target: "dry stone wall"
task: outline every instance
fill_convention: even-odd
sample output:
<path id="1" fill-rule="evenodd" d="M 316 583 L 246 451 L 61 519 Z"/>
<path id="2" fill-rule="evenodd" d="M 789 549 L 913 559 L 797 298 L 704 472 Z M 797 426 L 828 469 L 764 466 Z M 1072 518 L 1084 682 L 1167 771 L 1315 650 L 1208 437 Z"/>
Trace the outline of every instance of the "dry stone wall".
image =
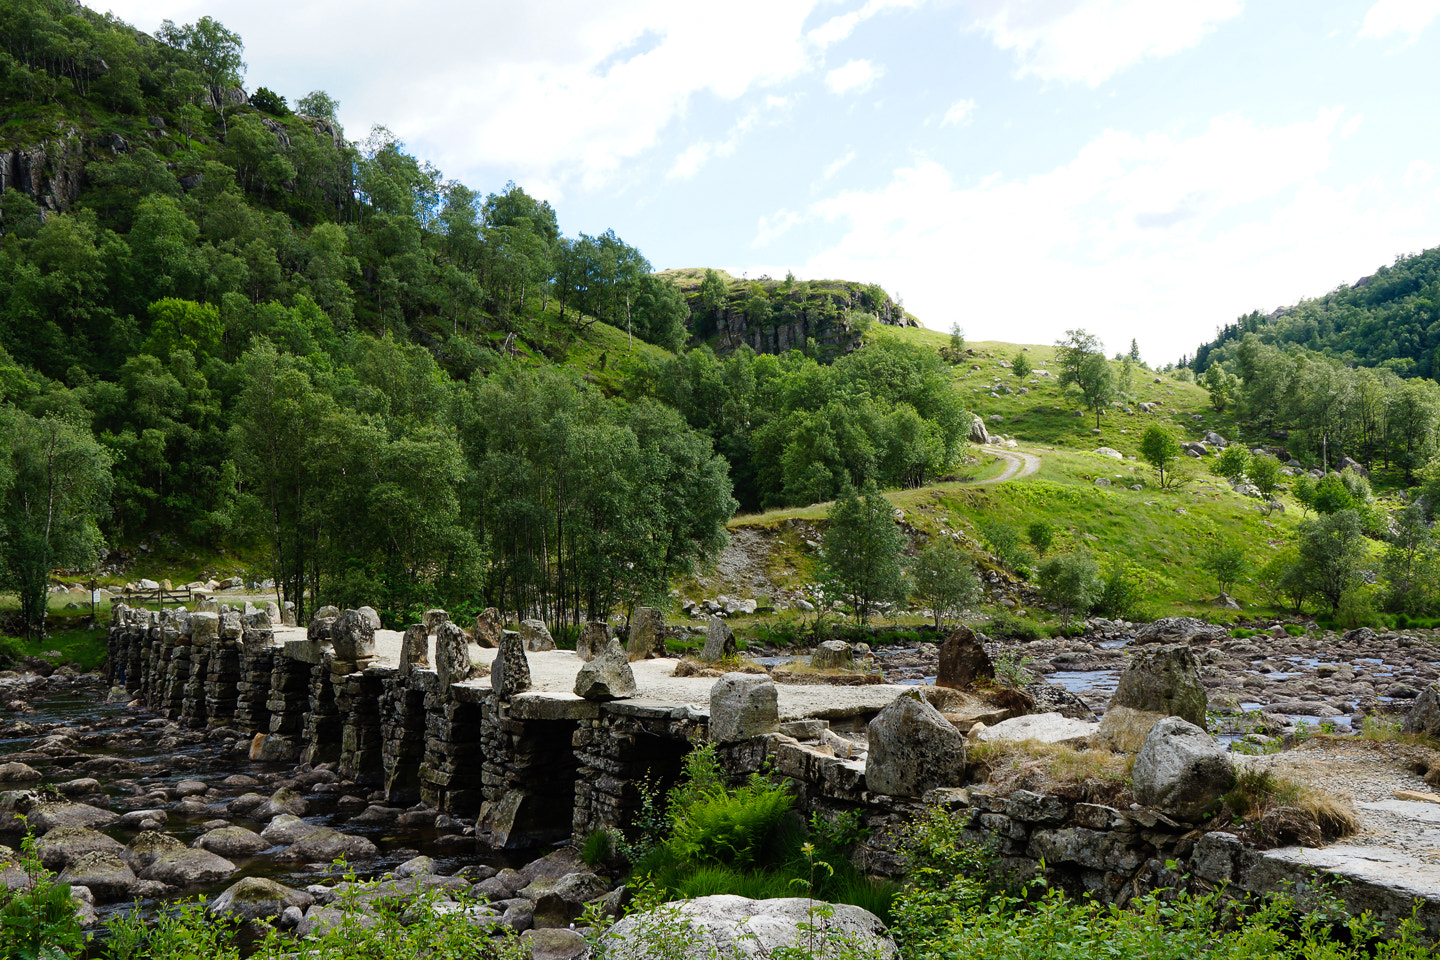
<path id="1" fill-rule="evenodd" d="M 709 717 L 683 705 L 641 698 L 598 701 L 521 691 L 498 693 L 480 681 L 443 685 L 432 668 L 372 664 L 361 645 L 339 660 L 332 644 L 318 637 L 275 645 L 268 617 L 155 613 L 117 605 L 108 647 L 115 682 L 160 714 L 196 725 L 225 726 L 253 736 L 251 758 L 284 762 L 335 760 L 343 775 L 376 784 L 394 806 L 422 801 L 457 818 L 474 818 L 476 838 L 497 848 L 517 848 L 631 825 L 643 804 L 642 784 L 673 784 L 692 744 L 707 738 Z M 899 877 L 906 868 L 897 843 L 905 823 L 934 803 L 966 821 L 967 835 L 993 848 L 1002 868 L 1019 876 L 1045 871 L 1052 883 L 1120 905 L 1149 890 L 1218 887 L 1249 893 L 1308 888 L 1328 869 L 1351 879 L 1336 891 L 1356 910 L 1366 909 L 1391 924 L 1413 914 L 1432 936 L 1440 937 L 1440 891 L 1397 880 L 1382 870 L 1350 871 L 1340 854 L 1326 851 L 1258 851 L 1229 834 L 1178 822 L 1144 806 L 1120 809 L 1019 790 L 1004 795 L 982 788 L 939 787 L 919 797 L 886 796 L 870 790 L 863 761 L 843 756 L 845 743 L 820 719 L 782 721 L 779 730 L 717 742 L 717 754 L 730 773 L 741 775 L 767 766 L 794 782 L 802 813 L 830 817 L 857 810 L 869 832 L 855 858 L 870 873 Z"/>

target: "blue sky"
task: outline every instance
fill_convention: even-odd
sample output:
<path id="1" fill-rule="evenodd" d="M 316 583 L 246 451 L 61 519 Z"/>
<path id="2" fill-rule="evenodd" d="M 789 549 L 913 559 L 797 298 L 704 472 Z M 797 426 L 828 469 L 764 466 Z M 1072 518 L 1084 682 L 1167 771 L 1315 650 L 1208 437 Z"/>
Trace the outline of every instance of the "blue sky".
<path id="1" fill-rule="evenodd" d="M 564 233 L 614 231 L 660 267 L 715 266 L 752 277 L 842 278 L 882 284 L 928 327 L 962 326 L 970 338 L 1049 344 L 1076 326 L 1098 333 L 1113 354 L 1135 339 L 1150 363 L 1174 361 L 1245 311 L 1270 309 L 1347 284 L 1402 254 L 1440 244 L 1440 0 L 729 0 L 725 4 L 667 0 L 413 1 L 405 5 L 373 0 L 117 0 L 103 7 L 145 31 L 211 14 L 245 39 L 248 90 L 264 84 L 293 100 L 318 87 L 339 100 L 348 137 L 362 140 L 373 123 L 390 127 L 415 155 L 484 193 L 512 180 L 555 203 Z"/>

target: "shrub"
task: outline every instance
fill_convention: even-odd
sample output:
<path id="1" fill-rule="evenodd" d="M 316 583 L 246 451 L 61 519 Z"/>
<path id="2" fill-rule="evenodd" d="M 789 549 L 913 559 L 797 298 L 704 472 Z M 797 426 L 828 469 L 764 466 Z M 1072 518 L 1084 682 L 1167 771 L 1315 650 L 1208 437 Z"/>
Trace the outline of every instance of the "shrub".
<path id="1" fill-rule="evenodd" d="M 0 960 L 35 960 L 39 958 L 62 958 L 76 953 L 85 942 L 68 885 L 55 882 L 54 875 L 41 865 L 33 836 L 27 834 L 23 839 L 19 865 L 24 877 L 11 885 L 0 885 Z"/>
<path id="2" fill-rule="evenodd" d="M 995 638 L 1006 638 L 1028 642 L 1040 639 L 1046 635 L 1044 629 L 1033 619 L 1019 615 L 1002 608 L 993 615 L 985 625 L 984 632 Z"/>
<path id="3" fill-rule="evenodd" d="M 1104 585 L 1100 578 L 1097 562 L 1087 552 L 1078 552 L 1054 556 L 1042 564 L 1038 571 L 1038 583 L 1045 600 L 1061 609 L 1065 624 L 1084 615 L 1103 597 Z"/>

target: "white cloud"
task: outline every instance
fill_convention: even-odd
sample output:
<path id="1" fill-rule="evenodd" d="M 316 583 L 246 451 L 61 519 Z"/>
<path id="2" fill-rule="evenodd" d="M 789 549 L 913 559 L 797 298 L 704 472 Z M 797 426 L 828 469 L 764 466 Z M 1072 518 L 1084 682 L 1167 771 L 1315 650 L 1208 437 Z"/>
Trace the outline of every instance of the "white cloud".
<path id="1" fill-rule="evenodd" d="M 805 38 L 805 22 L 820 0 L 736 0 L 723 6 L 656 0 L 552 0 L 543 4 L 414 0 L 405 6 L 379 0 L 352 0 L 344 4 L 309 0 L 105 0 L 117 15 L 151 32 L 166 16 L 183 23 L 209 13 L 246 39 L 250 84 L 263 84 L 293 98 L 322 85 L 342 101 L 341 116 L 351 137 L 362 136 L 371 123 L 382 123 L 452 177 L 479 166 L 503 167 L 523 182 L 598 185 L 617 175 L 623 166 L 657 144 L 661 133 L 703 93 L 731 101 L 818 68 L 814 45 Z"/>
<path id="2" fill-rule="evenodd" d="M 1093 88 L 1121 70 L 1144 59 L 1170 56 L 1197 43 L 1220 23 L 1239 15 L 1244 0 L 1017 0 L 971 0 L 975 15 L 973 27 L 987 35 L 1000 49 L 1014 52 L 1020 62 L 1020 75 L 1036 75 L 1042 79 L 1086 83 Z"/>
<path id="3" fill-rule="evenodd" d="M 723 158 L 731 156 L 735 153 L 742 139 L 760 120 L 764 110 L 783 110 L 791 103 L 786 97 L 766 97 L 761 107 L 750 109 L 734 124 L 723 140 L 715 141 L 705 141 L 691 145 L 679 155 L 667 173 L 667 179 L 692 179 L 711 158 Z"/>
<path id="4" fill-rule="evenodd" d="M 826 74 L 825 81 L 828 88 L 837 95 L 852 92 L 863 92 L 884 74 L 884 68 L 876 66 L 866 59 L 852 59 L 840 67 L 831 70 Z"/>
<path id="5" fill-rule="evenodd" d="M 856 158 L 857 153 L 852 149 L 826 166 L 822 172 L 820 180 L 825 181 L 831 179 L 842 169 L 851 163 Z"/>
<path id="6" fill-rule="evenodd" d="M 1440 0 L 1377 0 L 1365 16 L 1360 33 L 1362 37 L 1382 38 L 1398 32 L 1408 34 L 1411 41 L 1440 15 Z"/>
<path id="7" fill-rule="evenodd" d="M 968 122 L 977 105 L 973 99 L 962 99 L 951 106 L 943 119 L 941 126 L 962 125 Z"/>
<path id="8" fill-rule="evenodd" d="M 919 6 L 925 0 L 869 0 L 863 7 L 831 18 L 810 32 L 807 36 L 810 41 L 823 48 L 848 38 L 859 24 L 881 12 L 894 8 L 913 8 Z"/>
<path id="9" fill-rule="evenodd" d="M 806 219 L 802 214 L 786 209 L 781 209 L 772 215 L 760 217 L 756 236 L 751 244 L 752 248 L 762 247 L 772 243 L 789 230 Z"/>
<path id="10" fill-rule="evenodd" d="M 1363 122 L 1364 118 L 1363 114 L 1358 113 L 1348 118 L 1341 130 L 1340 135 L 1342 139 L 1349 139 L 1358 131 Z"/>
<path id="11" fill-rule="evenodd" d="M 815 202 L 801 216 L 840 226 L 839 239 L 796 270 L 809 276 L 843 276 L 905 291 L 908 308 L 930 327 L 944 330 L 958 320 L 974 338 L 1049 344 L 1070 327 L 1086 327 L 1118 350 L 1136 336 L 1147 359 L 1164 362 L 1188 352 L 1238 315 L 1316 295 L 1391 260 L 1397 251 L 1431 244 L 1440 202 L 1389 189 L 1377 180 L 1335 188 L 1323 183 L 1343 117 L 1337 107 L 1288 126 L 1264 127 L 1237 116 L 1220 116 L 1194 136 L 1102 132 L 1063 166 L 1022 180 L 997 176 L 962 185 L 938 162 L 919 158 L 878 189 L 844 191 Z M 751 263 L 752 272 L 775 268 Z"/>
<path id="12" fill-rule="evenodd" d="M 1416 159 L 1410 163 L 1402 180 L 1402 185 L 1407 188 L 1413 188 L 1427 183 L 1433 175 L 1433 169 L 1430 164 L 1422 160 Z"/>

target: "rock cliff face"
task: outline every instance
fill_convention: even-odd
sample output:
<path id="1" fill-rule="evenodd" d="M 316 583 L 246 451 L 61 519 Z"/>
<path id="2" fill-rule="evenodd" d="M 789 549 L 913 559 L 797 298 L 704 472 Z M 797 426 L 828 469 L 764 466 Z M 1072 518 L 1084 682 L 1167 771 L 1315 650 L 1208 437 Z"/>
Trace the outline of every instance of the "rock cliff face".
<path id="1" fill-rule="evenodd" d="M 28 196 L 41 207 L 43 213 L 66 211 L 79 192 L 83 175 L 85 145 L 77 129 L 68 125 L 60 128 L 53 137 L 42 140 L 36 144 L 0 149 L 0 195 L 10 189 L 15 189 Z"/>

